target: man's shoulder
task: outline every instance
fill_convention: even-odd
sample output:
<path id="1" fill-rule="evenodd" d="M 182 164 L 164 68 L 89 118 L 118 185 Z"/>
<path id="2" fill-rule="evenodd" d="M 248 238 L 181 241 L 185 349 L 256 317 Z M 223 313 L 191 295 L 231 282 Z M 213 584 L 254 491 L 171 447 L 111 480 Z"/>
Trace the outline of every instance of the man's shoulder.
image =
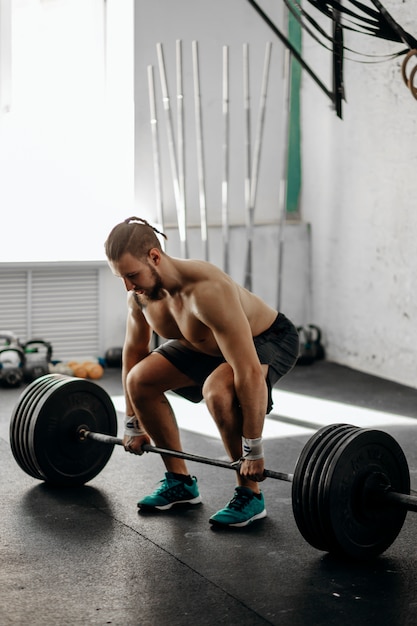
<path id="1" fill-rule="evenodd" d="M 199 278 L 184 287 L 183 294 L 191 300 L 198 309 L 202 306 L 215 302 L 217 307 L 221 305 L 226 306 L 228 302 L 230 306 L 240 298 L 239 293 L 239 286 L 232 279 L 222 272 L 214 272 L 213 274 L 200 276 Z"/>
<path id="2" fill-rule="evenodd" d="M 209 262 L 200 260 L 189 260 L 184 268 L 184 270 L 182 275 L 184 279 L 184 287 L 197 287 L 204 286 L 208 284 L 229 285 L 235 284 L 232 278 L 217 266 Z"/>

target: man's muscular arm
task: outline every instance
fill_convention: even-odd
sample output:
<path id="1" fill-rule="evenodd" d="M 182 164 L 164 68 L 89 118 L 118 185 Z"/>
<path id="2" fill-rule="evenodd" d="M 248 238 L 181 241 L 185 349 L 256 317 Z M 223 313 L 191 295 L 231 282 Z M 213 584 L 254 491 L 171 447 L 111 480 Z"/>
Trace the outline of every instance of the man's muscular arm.
<path id="1" fill-rule="evenodd" d="M 233 369 L 235 389 L 243 415 L 242 436 L 249 439 L 261 438 L 267 405 L 267 388 L 264 374 L 253 341 L 251 329 L 246 315 L 241 304 L 237 287 L 226 281 L 200 286 L 194 294 L 195 302 L 196 316 L 210 328 L 224 357 Z M 251 461 L 244 461 L 241 468 L 241 473 L 249 478 L 261 481 L 264 467 L 263 458 Z"/>
<path id="2" fill-rule="evenodd" d="M 134 410 L 129 397 L 126 383 L 128 374 L 135 365 L 149 354 L 150 350 L 150 343 L 152 335 L 152 330 L 149 326 L 144 317 L 139 304 L 133 292 L 129 292 L 127 301 L 128 309 L 125 339 L 123 348 L 122 365 L 122 380 L 125 398 L 126 412 L 127 417 L 134 417 Z M 123 442 L 127 450 L 130 445 L 132 437 L 124 433 Z M 134 437 L 136 446 L 141 446 L 144 441 L 149 441 L 149 438 L 140 436 L 141 442 L 138 437 Z"/>

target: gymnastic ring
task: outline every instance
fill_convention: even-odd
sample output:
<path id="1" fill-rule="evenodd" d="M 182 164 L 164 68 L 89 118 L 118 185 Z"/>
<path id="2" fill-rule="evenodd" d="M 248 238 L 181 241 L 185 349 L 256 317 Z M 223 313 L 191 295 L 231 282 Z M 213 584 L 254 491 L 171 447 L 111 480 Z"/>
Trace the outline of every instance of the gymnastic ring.
<path id="1" fill-rule="evenodd" d="M 417 49 L 411 49 L 406 55 L 403 61 L 401 69 L 403 79 L 407 87 L 409 87 L 409 78 L 407 78 L 406 69 L 406 67 L 409 61 L 412 56 L 417 56 Z"/>
<path id="2" fill-rule="evenodd" d="M 417 100 L 417 86 L 414 85 L 414 77 L 417 71 L 417 64 L 410 73 L 409 82 L 408 86 L 414 98 Z"/>

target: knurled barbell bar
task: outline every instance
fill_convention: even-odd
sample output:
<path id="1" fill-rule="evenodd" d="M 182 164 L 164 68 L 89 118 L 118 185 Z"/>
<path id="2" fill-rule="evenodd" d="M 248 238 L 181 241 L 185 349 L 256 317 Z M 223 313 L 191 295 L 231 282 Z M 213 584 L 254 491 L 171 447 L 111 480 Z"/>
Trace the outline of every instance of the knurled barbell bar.
<path id="1" fill-rule="evenodd" d="M 265 476 L 292 483 L 292 507 L 297 527 L 306 541 L 315 548 L 343 556 L 363 560 L 372 558 L 382 553 L 394 542 L 402 527 L 408 510 L 417 511 L 417 498 L 410 495 L 410 476 L 407 461 L 399 444 L 388 434 L 379 430 L 363 429 L 347 424 L 332 424 L 317 431 L 302 449 L 293 474 L 265 470 Z M 12 452 L 19 466 L 32 477 L 59 486 L 75 486 L 84 484 L 96 476 L 108 462 L 115 445 L 122 445 L 122 440 L 117 437 L 117 417 L 113 403 L 104 389 L 92 381 L 55 374 L 50 374 L 35 380 L 22 393 L 13 411 L 10 424 L 10 440 Z M 157 447 L 145 444 L 144 451 L 239 471 L 239 464 Z"/>
<path id="2" fill-rule="evenodd" d="M 157 453 L 161 455 L 173 457 L 195 462 L 233 470 L 238 471 L 241 464 L 241 460 L 234 462 L 229 462 L 193 454 L 186 452 L 173 450 L 159 447 L 148 444 L 144 444 L 141 449 L 145 452 Z M 91 439 L 105 444 L 116 445 L 123 445 L 123 440 L 113 436 L 95 432 L 91 432 L 82 425 L 78 430 L 78 435 L 81 441 L 87 439 Z M 289 482 L 293 481 L 293 475 L 266 469 L 263 476 Z"/>

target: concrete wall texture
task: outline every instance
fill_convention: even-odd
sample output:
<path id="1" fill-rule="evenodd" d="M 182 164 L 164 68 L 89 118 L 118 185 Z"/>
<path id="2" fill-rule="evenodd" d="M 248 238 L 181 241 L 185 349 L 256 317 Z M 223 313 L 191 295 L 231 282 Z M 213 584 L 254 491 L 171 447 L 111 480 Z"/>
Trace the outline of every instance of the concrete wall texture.
<path id="1" fill-rule="evenodd" d="M 401 58 L 377 64 L 361 64 L 345 61 L 346 98 L 343 122 L 330 113 L 317 89 L 308 78 L 304 76 L 302 92 L 302 144 L 303 168 L 302 217 L 312 223 L 312 239 L 313 319 L 325 330 L 328 358 L 352 367 L 413 386 L 417 385 L 415 369 L 417 328 L 417 298 L 414 284 L 417 226 L 415 207 L 417 181 L 414 172 L 417 156 L 417 102 L 401 80 Z M 386 54 L 403 47 L 379 41 L 372 37 L 347 35 L 345 43 L 368 54 Z M 417 34 L 417 23 L 412 2 L 398 3 L 386 0 L 385 6 L 406 31 Z M 311 46 L 307 56 L 316 62 L 320 53 Z"/>

